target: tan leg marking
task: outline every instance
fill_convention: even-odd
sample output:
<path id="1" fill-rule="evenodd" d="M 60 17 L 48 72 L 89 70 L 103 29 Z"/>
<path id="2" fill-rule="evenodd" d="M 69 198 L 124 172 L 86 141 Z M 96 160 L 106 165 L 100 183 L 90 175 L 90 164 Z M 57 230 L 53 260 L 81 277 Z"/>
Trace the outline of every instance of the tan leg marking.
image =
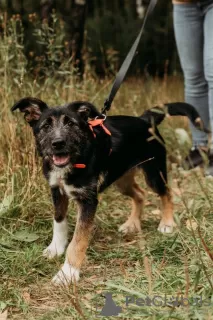
<path id="1" fill-rule="evenodd" d="M 68 285 L 69 283 L 78 281 L 79 279 L 80 268 L 83 262 L 86 255 L 86 251 L 89 244 L 90 237 L 93 227 L 94 212 L 92 211 L 90 216 L 86 218 L 82 218 L 82 208 L 79 207 L 77 221 L 72 241 L 70 243 L 67 249 L 65 262 L 63 266 L 53 279 L 53 283 L 61 285 Z"/>
<path id="2" fill-rule="evenodd" d="M 141 232 L 141 224 L 140 220 L 143 209 L 144 200 L 145 192 L 135 181 L 135 176 L 136 170 L 130 170 L 116 182 L 116 184 L 118 188 L 121 193 L 132 198 L 132 210 L 130 215 L 128 219 L 124 224 L 119 227 L 119 231 L 124 233 L 125 234 L 139 232 Z"/>
<path id="3" fill-rule="evenodd" d="M 162 218 L 159 225 L 158 230 L 159 231 L 163 233 L 172 233 L 175 226 L 175 223 L 173 217 L 173 207 L 172 198 L 168 190 L 168 194 L 163 196 L 161 196 L 162 205 L 163 207 Z"/>
<path id="4" fill-rule="evenodd" d="M 78 219 L 75 230 L 73 238 L 67 249 L 67 251 L 66 255 L 68 263 L 72 265 L 75 268 L 80 269 L 85 257 L 87 248 L 89 244 L 91 233 L 93 229 L 93 225 L 94 224 L 89 221 L 81 221 L 81 219 L 78 214 Z"/>

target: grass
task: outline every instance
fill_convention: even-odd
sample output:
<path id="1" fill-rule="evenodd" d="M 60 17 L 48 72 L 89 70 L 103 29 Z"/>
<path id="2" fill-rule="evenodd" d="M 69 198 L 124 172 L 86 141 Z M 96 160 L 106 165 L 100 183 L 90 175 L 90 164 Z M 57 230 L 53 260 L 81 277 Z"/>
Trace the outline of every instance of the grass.
<path id="1" fill-rule="evenodd" d="M 161 235 L 156 230 L 160 219 L 159 200 L 145 185 L 141 173 L 138 178 L 140 185 L 148 190 L 144 216 L 142 224 L 144 235 L 124 237 L 117 232 L 118 226 L 124 222 L 130 210 L 130 201 L 121 196 L 113 186 L 100 197 L 100 204 L 96 217 L 96 228 L 87 254 L 88 260 L 82 270 L 81 280 L 77 286 L 64 289 L 55 289 L 49 282 L 63 262 L 64 257 L 48 261 L 42 256 L 42 250 L 50 243 L 52 231 L 52 206 L 48 186 L 42 175 L 40 162 L 35 155 L 33 138 L 30 129 L 24 122 L 21 114 L 11 115 L 9 108 L 15 100 L 32 93 L 23 85 L 23 93 L 16 92 L 17 88 L 12 86 L 13 96 L 8 92 L 1 119 L 1 142 L 3 146 L 1 156 L 1 187 L 0 194 L 5 206 L 0 215 L 1 228 L 0 245 L 0 269 L 1 275 L 0 308 L 7 309 L 12 319 L 94 319 L 99 314 L 104 302 L 103 292 L 112 292 L 115 300 L 124 310 L 119 317 L 123 319 L 184 319 L 211 319 L 211 307 L 161 307 L 151 306 L 144 308 L 132 303 L 127 307 L 125 303 L 126 296 L 132 296 L 136 299 L 148 296 L 173 296 L 196 297 L 201 296 L 208 301 L 212 296 L 212 261 L 208 253 L 213 247 L 211 239 L 212 229 L 212 180 L 203 178 L 198 170 L 187 174 L 173 167 L 170 171 L 170 182 L 174 195 L 176 219 L 178 226 L 176 232 L 170 236 Z M 125 84 L 120 91 L 112 108 L 113 115 L 121 113 L 139 115 L 143 109 L 164 101 L 181 100 L 182 85 L 180 80 L 173 78 L 166 82 L 157 79 L 147 84 L 140 80 L 133 79 Z M 79 99 L 94 100 L 99 109 L 109 88 L 91 79 L 87 79 L 72 91 L 70 87 L 63 89 L 63 84 L 57 83 L 57 92 L 63 92 L 60 99 L 53 89 L 43 91 L 42 86 L 36 95 L 52 104 Z M 182 119 L 174 121 L 169 119 L 163 124 L 162 132 L 170 147 L 173 134 L 173 126 L 182 125 Z M 70 230 L 70 240 L 75 224 L 75 206 L 71 203 L 69 208 Z M 202 238 L 206 245 L 202 245 Z"/>
<path id="2" fill-rule="evenodd" d="M 48 262 L 42 255 L 42 250 L 50 243 L 52 234 L 52 208 L 49 189 L 42 175 L 40 160 L 36 157 L 33 137 L 31 131 L 20 114 L 11 114 L 10 107 L 20 98 L 31 95 L 39 97 L 51 105 L 61 104 L 78 99 L 93 101 L 100 109 L 109 91 L 111 80 L 101 82 L 91 77 L 87 70 L 82 83 L 76 82 L 70 71 L 64 79 L 57 75 L 40 81 L 27 74 L 24 58 L 17 48 L 16 56 L 22 67 L 18 70 L 8 59 L 12 44 L 5 38 L 0 44 L 0 60 L 4 66 L 0 79 L 1 110 L 0 115 L 0 200 L 0 310 L 7 313 L 10 319 L 30 320 L 75 319 L 108 319 L 100 316 L 100 312 L 104 304 L 103 292 L 111 292 L 116 303 L 122 307 L 122 312 L 117 318 L 127 319 L 212 319 L 213 287 L 212 254 L 213 246 L 212 242 L 213 224 L 212 208 L 213 198 L 213 184 L 211 179 L 204 178 L 199 170 L 187 173 L 179 169 L 174 165 L 169 165 L 169 182 L 173 192 L 177 228 L 174 234 L 167 236 L 159 234 L 156 230 L 160 219 L 160 206 L 159 199 L 145 185 L 142 173 L 138 177 L 138 183 L 148 191 L 142 225 L 143 234 L 124 237 L 117 232 L 118 226 L 124 222 L 130 210 L 130 201 L 121 196 L 113 186 L 100 196 L 100 203 L 96 217 L 96 226 L 78 285 L 67 288 L 56 288 L 49 283 L 63 262 L 64 256 Z M 163 79 L 129 79 L 119 91 L 112 107 L 111 114 L 128 114 L 138 116 L 144 109 L 163 102 L 182 100 L 183 83 L 177 76 Z M 170 298 L 180 296 L 191 299 L 202 296 L 202 306 L 138 306 L 147 296 L 151 297 L 158 296 Z M 173 132 L 175 127 L 187 127 L 185 120 L 181 119 L 167 119 L 161 127 L 162 134 L 166 140 L 169 155 L 173 154 L 179 149 Z M 69 203 L 70 240 L 74 229 L 76 216 L 75 204 Z M 126 306 L 125 302 L 128 295 L 136 302 Z"/>

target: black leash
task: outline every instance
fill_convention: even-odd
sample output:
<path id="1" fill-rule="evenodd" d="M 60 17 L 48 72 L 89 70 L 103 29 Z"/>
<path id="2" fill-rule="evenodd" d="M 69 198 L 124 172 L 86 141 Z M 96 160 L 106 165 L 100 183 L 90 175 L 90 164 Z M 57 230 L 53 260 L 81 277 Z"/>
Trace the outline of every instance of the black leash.
<path id="1" fill-rule="evenodd" d="M 131 63 L 134 57 L 141 38 L 148 16 L 149 16 L 155 7 L 157 0 L 150 0 L 150 1 L 144 20 L 140 31 L 128 54 L 125 59 L 116 77 L 109 95 L 107 99 L 105 100 L 103 110 L 102 108 L 102 113 L 105 114 L 110 108 L 113 100 L 125 77 Z"/>

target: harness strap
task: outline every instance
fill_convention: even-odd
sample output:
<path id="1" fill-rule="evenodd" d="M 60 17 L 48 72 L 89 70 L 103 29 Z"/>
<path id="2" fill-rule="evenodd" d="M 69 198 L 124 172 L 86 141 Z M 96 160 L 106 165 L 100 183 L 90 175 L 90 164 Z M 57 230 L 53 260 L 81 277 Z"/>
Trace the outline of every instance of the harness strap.
<path id="1" fill-rule="evenodd" d="M 90 120 L 88 121 L 89 127 L 93 134 L 94 138 L 96 138 L 96 135 L 93 129 L 93 127 L 100 126 L 101 126 L 101 127 L 107 135 L 111 136 L 111 133 L 106 127 L 103 123 L 105 121 L 106 117 L 105 117 L 102 119 L 96 118 L 92 120 Z M 78 168 L 82 169 L 86 168 L 86 165 L 84 164 L 78 163 L 80 164 L 74 164 L 73 166 L 74 168 Z M 110 149 L 109 153 L 109 157 L 112 151 L 111 147 Z"/>
<path id="2" fill-rule="evenodd" d="M 105 118 L 101 119 L 95 118 L 97 119 L 89 120 L 88 122 L 90 129 L 93 133 L 94 137 L 96 136 L 94 132 L 93 127 L 100 126 L 101 126 L 104 131 L 107 135 L 111 136 L 111 132 L 105 127 L 103 123 L 105 120 Z"/>

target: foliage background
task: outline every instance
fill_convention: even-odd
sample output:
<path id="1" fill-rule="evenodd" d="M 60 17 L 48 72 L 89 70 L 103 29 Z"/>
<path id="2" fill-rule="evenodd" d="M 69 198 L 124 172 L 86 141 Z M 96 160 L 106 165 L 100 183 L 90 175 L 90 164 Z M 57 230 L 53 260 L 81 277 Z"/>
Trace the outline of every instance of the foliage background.
<path id="1" fill-rule="evenodd" d="M 113 299 L 124 309 L 119 319 L 154 319 L 158 320 L 177 319 L 212 320 L 213 308 L 213 245 L 212 241 L 213 225 L 213 189 L 212 178 L 205 178 L 199 170 L 186 173 L 168 160 L 169 179 L 175 206 L 175 218 L 177 225 L 175 232 L 168 237 L 157 232 L 161 212 L 159 199 L 147 188 L 142 175 L 137 176 L 138 182 L 147 192 L 142 223 L 142 234 L 126 236 L 117 233 L 118 228 L 126 219 L 131 209 L 130 202 L 113 187 L 100 196 L 100 204 L 96 217 L 96 225 L 87 255 L 88 259 L 82 269 L 81 279 L 78 285 L 65 288 L 55 288 L 50 282 L 63 262 L 65 256 L 48 261 L 42 255 L 42 250 L 50 243 L 52 235 L 52 204 L 48 184 L 43 178 L 40 161 L 36 155 L 32 132 L 20 113 L 10 113 L 10 107 L 23 96 L 36 96 L 47 102 L 50 106 L 61 105 L 69 101 L 86 100 L 93 102 L 100 110 L 107 95 L 115 73 L 137 33 L 141 23 L 136 10 L 136 1 L 112 0 L 88 0 L 87 14 L 71 0 L 53 2 L 55 10 L 49 10 L 50 1 L 14 0 L 7 1 L 0 0 L 1 9 L 0 20 L 0 233 L 0 318 L 20 320 L 41 320 L 100 319 L 100 311 L 104 304 L 103 292 L 109 291 L 113 293 Z M 131 76 L 121 87 L 112 105 L 112 113 L 138 116 L 146 109 L 161 103 L 183 100 L 183 81 L 176 73 L 178 66 L 172 27 L 172 14 L 170 1 L 161 0 L 149 20 L 134 64 L 130 70 L 136 77 Z M 212 305 L 177 307 L 167 306 L 163 308 L 153 306 L 146 308 L 133 305 L 126 309 L 124 298 L 127 294 L 138 298 L 157 295 L 172 297 L 202 297 L 203 301 Z M 187 128 L 187 123 L 182 119 L 167 118 L 159 129 L 165 139 L 169 160 L 185 154 L 186 148 L 178 144 L 174 128 Z M 81 81 L 76 76 L 75 54 L 81 48 L 84 70 Z M 69 213 L 70 241 L 74 230 L 76 215 L 76 206 L 70 201 Z M 83 30 L 84 37 L 82 44 L 76 41 Z"/>
<path id="2" fill-rule="evenodd" d="M 47 66 L 49 62 L 45 54 L 47 43 L 47 39 L 40 40 L 38 30 L 42 22 L 47 21 L 50 29 L 57 31 L 55 37 L 55 45 L 61 45 L 61 53 L 54 57 L 54 61 L 59 65 L 64 57 L 73 56 L 73 51 L 70 47 L 69 43 L 73 43 L 73 37 L 77 39 L 77 46 L 80 46 L 81 55 L 77 58 L 87 64 L 100 76 L 104 76 L 107 74 L 114 74 L 124 59 L 132 43 L 138 34 L 142 21 L 139 17 L 137 11 L 137 6 L 138 0 L 88 0 L 84 10 L 82 11 L 84 0 L 41 0 L 37 1 L 31 0 L 0 0 L 0 8 L 2 12 L 6 12 L 6 20 L 12 16 L 19 14 L 22 22 L 24 35 L 24 51 L 30 67 L 38 68 L 41 60 L 46 60 Z M 165 72 L 172 74 L 180 70 L 177 55 L 174 38 L 172 20 L 172 5 L 170 1 L 166 0 L 161 0 L 158 3 L 152 15 L 148 20 L 145 30 L 137 55 L 131 68 L 130 73 L 145 73 L 162 76 Z M 143 9 L 146 9 L 149 1 L 142 1 Z M 80 72 L 84 71 L 80 63 Z M 3 23 L 1 30 L 3 33 L 4 27 Z M 81 34 L 84 39 L 81 44 Z"/>

